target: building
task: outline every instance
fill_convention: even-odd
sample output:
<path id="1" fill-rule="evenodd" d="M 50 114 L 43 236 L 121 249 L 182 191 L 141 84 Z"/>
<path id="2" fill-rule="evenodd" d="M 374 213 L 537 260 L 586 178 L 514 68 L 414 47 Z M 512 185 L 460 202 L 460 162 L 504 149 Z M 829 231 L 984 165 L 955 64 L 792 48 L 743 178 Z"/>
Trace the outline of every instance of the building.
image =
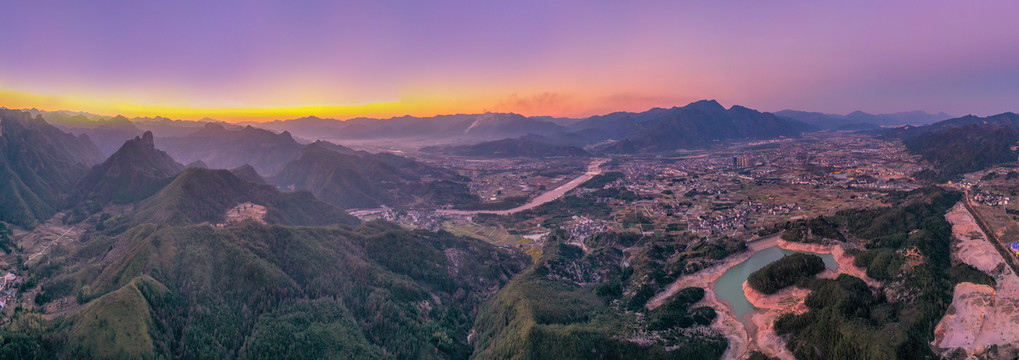
<path id="1" fill-rule="evenodd" d="M 747 156 L 741 155 L 737 155 L 739 156 L 733 156 L 732 159 L 732 164 L 733 168 L 744 168 L 752 166 L 751 165 L 750 160 Z"/>

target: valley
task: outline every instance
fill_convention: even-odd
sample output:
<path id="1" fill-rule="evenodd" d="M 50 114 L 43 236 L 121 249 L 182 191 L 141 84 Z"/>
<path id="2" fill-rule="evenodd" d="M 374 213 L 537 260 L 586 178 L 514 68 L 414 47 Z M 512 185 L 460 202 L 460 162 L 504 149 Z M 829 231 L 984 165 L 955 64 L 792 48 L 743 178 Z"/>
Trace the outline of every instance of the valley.
<path id="1" fill-rule="evenodd" d="M 1019 232 L 1008 200 L 1014 193 L 1009 162 L 937 185 L 916 176 L 941 166 L 910 150 L 901 139 L 873 133 L 825 130 L 769 139 L 745 138 L 663 152 L 655 144 L 636 151 L 617 151 L 618 140 L 584 145 L 585 156 L 560 156 L 559 148 L 503 142 L 476 147 L 423 150 L 403 143 L 400 152 L 370 152 L 368 146 L 306 140 L 252 126 L 234 127 L 209 123 L 166 138 L 148 131 L 124 140 L 123 145 L 54 195 L 59 199 L 51 216 L 35 218 L 36 226 L 19 226 L 13 217 L 2 224 L 12 229 L 5 243 L 2 320 L 11 335 L 25 321 L 37 325 L 22 340 L 46 345 L 31 351 L 88 354 L 103 358 L 208 353 L 249 359 L 256 350 L 280 355 L 278 332 L 312 320 L 332 330 L 305 334 L 314 346 L 298 348 L 314 357 L 359 353 L 366 358 L 514 358 L 525 347 L 527 356 L 581 357 L 580 348 L 604 358 L 810 358 L 805 351 L 839 352 L 842 346 L 870 355 L 909 351 L 954 357 L 965 353 L 998 358 L 1016 352 L 1009 346 L 1012 272 L 991 240 L 1006 246 Z M 755 274 L 798 254 L 818 254 L 828 270 L 776 283 L 766 293 L 754 289 Z M 815 336 L 820 328 L 857 329 L 829 345 Z M 699 102 L 672 112 L 699 111 L 723 117 L 716 104 Z M 209 339 L 212 330 L 232 329 L 234 336 Z M 966 200 L 984 225 L 967 216 Z M 878 334 L 890 334 L 891 342 L 872 343 Z M 981 237 L 982 227 L 995 229 L 994 237 Z M 983 313 L 1002 314 L 988 321 Z M 545 148 L 551 156 L 534 156 Z"/>

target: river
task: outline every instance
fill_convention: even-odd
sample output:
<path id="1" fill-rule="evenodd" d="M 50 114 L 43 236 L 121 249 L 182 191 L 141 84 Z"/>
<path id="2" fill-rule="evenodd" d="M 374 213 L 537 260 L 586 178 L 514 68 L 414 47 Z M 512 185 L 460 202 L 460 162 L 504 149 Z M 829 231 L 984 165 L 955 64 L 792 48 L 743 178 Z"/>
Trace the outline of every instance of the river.
<path id="1" fill-rule="evenodd" d="M 436 213 L 454 215 L 464 215 L 487 214 L 506 215 L 530 209 L 545 203 L 552 201 L 561 197 L 573 189 L 597 175 L 601 174 L 600 166 L 609 160 L 603 158 L 593 159 L 589 165 L 586 173 L 557 188 L 539 195 L 523 205 L 507 210 L 466 210 L 444 209 L 436 210 Z"/>
<path id="2" fill-rule="evenodd" d="M 798 251 L 786 250 L 776 245 L 756 252 L 749 258 L 727 270 L 714 284 L 714 291 L 718 299 L 729 304 L 735 313 L 737 318 L 745 322 L 744 316 L 754 311 L 754 307 L 747 299 L 743 290 L 743 284 L 752 273 L 775 261 L 779 260 L 786 255 L 795 253 Z M 832 254 L 822 254 L 810 253 L 820 256 L 828 269 L 837 270 L 838 266 Z"/>

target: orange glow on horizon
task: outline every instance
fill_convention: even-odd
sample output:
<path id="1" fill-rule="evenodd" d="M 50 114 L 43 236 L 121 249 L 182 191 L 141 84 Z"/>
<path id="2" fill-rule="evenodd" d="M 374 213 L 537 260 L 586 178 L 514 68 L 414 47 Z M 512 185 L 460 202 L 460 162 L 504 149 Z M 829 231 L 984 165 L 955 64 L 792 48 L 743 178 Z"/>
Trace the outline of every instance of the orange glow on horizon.
<path id="1" fill-rule="evenodd" d="M 291 119 L 312 116 L 345 120 L 358 117 L 387 118 L 407 115 L 424 117 L 437 115 L 491 112 L 512 112 L 527 116 L 544 116 L 581 117 L 617 111 L 642 111 L 655 106 L 669 106 L 686 104 L 678 101 L 692 101 L 697 99 L 630 96 L 621 95 L 605 98 L 589 98 L 546 92 L 528 96 L 519 96 L 515 93 L 505 96 L 483 95 L 439 97 L 433 96 L 405 97 L 397 101 L 380 102 L 350 105 L 324 105 L 261 107 L 199 107 L 156 105 L 144 105 L 131 102 L 87 97 L 44 95 L 0 89 L 0 106 L 12 109 L 23 109 L 34 108 L 47 111 L 69 110 L 86 112 L 104 116 L 122 115 L 128 117 L 153 117 L 160 116 L 172 119 L 196 120 L 208 118 L 229 122 L 253 121 L 260 122 Z"/>

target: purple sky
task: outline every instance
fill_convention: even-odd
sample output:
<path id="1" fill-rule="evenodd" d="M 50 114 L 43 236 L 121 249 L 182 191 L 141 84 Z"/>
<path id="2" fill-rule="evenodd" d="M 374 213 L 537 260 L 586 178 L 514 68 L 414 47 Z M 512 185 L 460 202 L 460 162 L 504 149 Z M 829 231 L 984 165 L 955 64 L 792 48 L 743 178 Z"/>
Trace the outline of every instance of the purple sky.
<path id="1" fill-rule="evenodd" d="M 705 98 L 771 111 L 789 108 L 840 113 L 853 111 L 886 112 L 917 110 L 986 115 L 1019 109 L 1019 1 L 944 2 L 940 1 L 706 1 L 620 2 L 598 1 L 407 1 L 322 2 L 208 1 L 9 1 L 0 6 L 0 106 L 80 107 L 99 112 L 147 111 L 129 105 L 169 108 L 266 108 L 387 104 L 364 112 L 395 113 L 469 112 L 486 110 L 515 111 L 527 114 L 578 115 L 676 105 Z"/>

